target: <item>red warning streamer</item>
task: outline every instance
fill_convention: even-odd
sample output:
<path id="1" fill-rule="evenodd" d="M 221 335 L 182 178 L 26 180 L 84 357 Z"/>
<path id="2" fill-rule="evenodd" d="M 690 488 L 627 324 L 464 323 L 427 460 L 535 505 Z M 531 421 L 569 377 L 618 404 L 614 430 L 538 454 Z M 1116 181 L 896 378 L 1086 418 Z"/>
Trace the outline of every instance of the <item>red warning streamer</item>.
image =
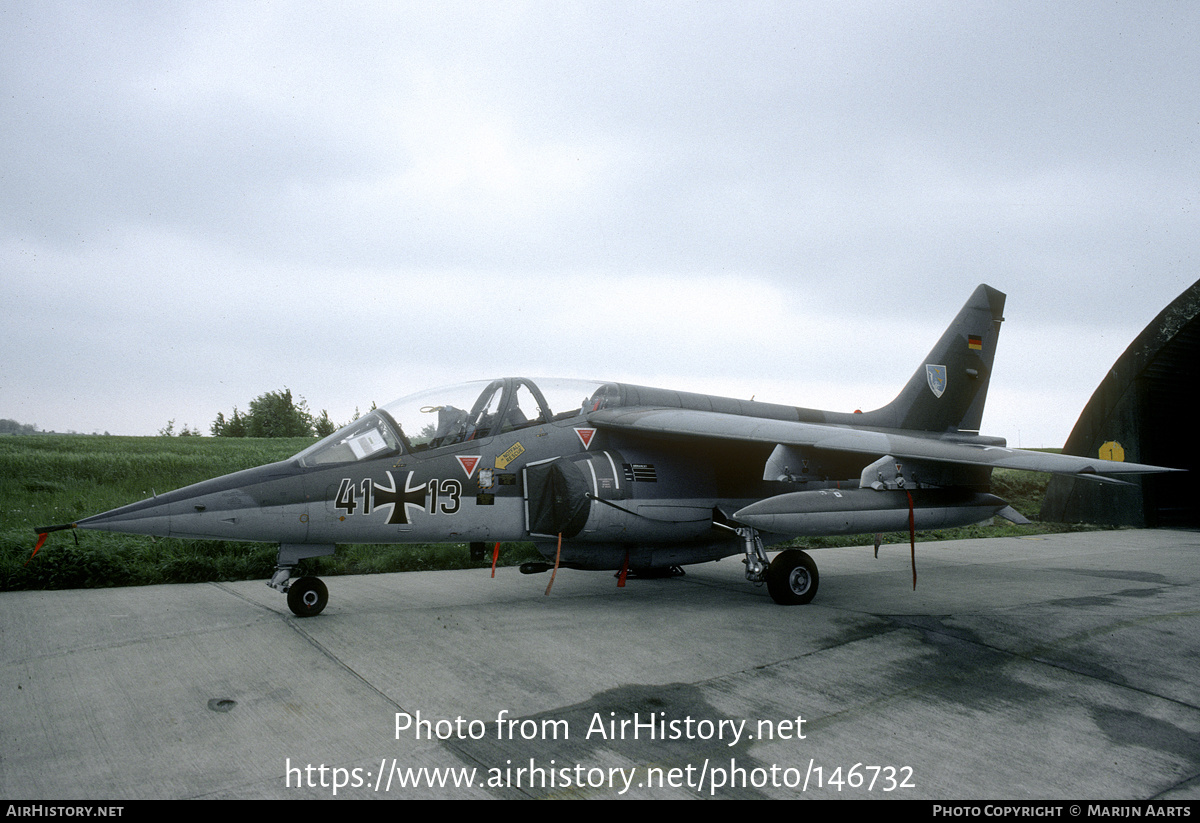
<path id="1" fill-rule="evenodd" d="M 559 532 L 558 537 L 558 542 L 555 563 L 550 580 L 549 581 L 544 594 L 548 596 L 550 593 L 559 565 L 561 554 L 562 535 Z"/>
<path id="2" fill-rule="evenodd" d="M 629 564 L 629 552 L 626 550 L 623 563 L 618 578 L 618 587 L 624 588 L 628 572 Z"/>
<path id="3" fill-rule="evenodd" d="M 494 547 L 491 570 L 491 577 L 494 578 L 496 566 L 500 549 L 500 542 L 496 542 Z"/>
<path id="4" fill-rule="evenodd" d="M 47 533 L 42 533 L 38 540 L 31 556 L 25 563 L 26 567 L 44 544 L 48 535 Z"/>
<path id="5" fill-rule="evenodd" d="M 915 531 L 914 508 L 913 498 L 910 492 L 906 490 L 906 494 L 908 499 L 909 513 L 910 545 L 912 567 L 913 583 L 913 589 L 915 592 L 917 577 L 915 563 Z"/>

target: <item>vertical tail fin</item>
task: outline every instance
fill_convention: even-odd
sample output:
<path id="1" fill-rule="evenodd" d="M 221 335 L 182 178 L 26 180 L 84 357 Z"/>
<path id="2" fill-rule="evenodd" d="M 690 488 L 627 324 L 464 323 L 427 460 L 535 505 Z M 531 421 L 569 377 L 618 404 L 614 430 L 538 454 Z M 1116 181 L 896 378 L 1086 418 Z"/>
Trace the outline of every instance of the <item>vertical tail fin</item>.
<path id="1" fill-rule="evenodd" d="M 887 406 L 862 416 L 861 421 L 869 425 L 930 431 L 979 431 L 992 368 L 1005 300 L 1004 294 L 986 285 L 980 284 L 897 397 Z"/>

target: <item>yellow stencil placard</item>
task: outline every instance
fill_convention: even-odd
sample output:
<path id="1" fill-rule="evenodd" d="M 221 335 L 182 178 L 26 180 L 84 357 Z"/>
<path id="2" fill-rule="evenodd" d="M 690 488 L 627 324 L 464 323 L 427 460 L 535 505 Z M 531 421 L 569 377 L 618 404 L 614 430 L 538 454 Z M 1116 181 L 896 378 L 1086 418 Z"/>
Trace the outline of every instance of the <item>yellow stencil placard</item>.
<path id="1" fill-rule="evenodd" d="M 526 449 L 518 442 L 497 457 L 495 465 L 497 469 L 504 469 L 521 455 Z"/>

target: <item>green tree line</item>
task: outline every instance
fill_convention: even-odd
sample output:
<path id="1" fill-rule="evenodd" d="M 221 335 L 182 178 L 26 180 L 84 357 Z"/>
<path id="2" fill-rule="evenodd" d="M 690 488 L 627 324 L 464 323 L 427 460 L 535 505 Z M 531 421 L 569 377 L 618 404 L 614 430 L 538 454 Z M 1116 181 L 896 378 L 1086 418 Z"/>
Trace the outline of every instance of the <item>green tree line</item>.
<path id="1" fill-rule="evenodd" d="M 303 398 L 294 399 L 290 389 L 264 393 L 250 402 L 248 412 L 242 413 L 235 405 L 230 418 L 219 412 L 210 429 L 213 436 L 226 437 L 324 437 L 338 429 L 324 409 L 318 417 L 312 414 Z"/>

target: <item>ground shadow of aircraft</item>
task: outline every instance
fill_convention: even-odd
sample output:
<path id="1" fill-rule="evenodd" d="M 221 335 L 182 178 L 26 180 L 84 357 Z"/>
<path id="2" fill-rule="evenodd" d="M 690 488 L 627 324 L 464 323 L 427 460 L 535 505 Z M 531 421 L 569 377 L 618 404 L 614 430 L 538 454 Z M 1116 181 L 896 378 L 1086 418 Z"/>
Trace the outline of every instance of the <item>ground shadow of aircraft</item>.
<path id="1" fill-rule="evenodd" d="M 831 412 L 615 383 L 507 378 L 439 389 L 406 397 L 375 410 L 287 460 L 220 477 L 38 533 L 74 527 L 163 536 L 279 543 L 277 567 L 269 585 L 286 594 L 291 610 L 302 617 L 321 613 L 329 599 L 326 585 L 316 577 L 291 578 L 300 559 L 333 554 L 337 543 L 533 541 L 548 561 L 522 571 L 567 567 L 654 574 L 742 553 L 749 581 L 766 583 L 773 599 L 780 604 L 807 604 L 818 590 L 818 569 L 806 552 L 787 548 L 770 561 L 763 547 L 799 536 L 930 529 L 970 524 L 998 515 L 1019 522 L 1028 522 L 988 489 L 993 468 L 1061 473 L 1117 483 L 1113 475 L 1172 471 L 1163 467 L 1009 449 L 1003 439 L 978 434 L 1006 296 L 981 284 L 893 402 L 867 414 Z"/>

